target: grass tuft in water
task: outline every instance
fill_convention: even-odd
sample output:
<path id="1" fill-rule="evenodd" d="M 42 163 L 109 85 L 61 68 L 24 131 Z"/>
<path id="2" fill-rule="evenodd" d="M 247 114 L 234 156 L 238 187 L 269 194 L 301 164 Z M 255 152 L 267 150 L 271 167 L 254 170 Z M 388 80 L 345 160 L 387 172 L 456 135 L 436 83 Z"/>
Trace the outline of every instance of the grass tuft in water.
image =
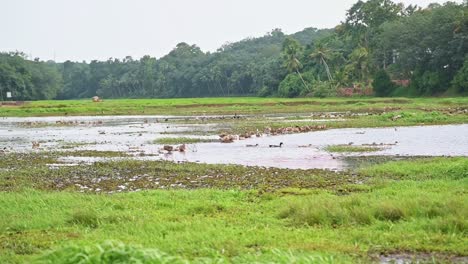
<path id="1" fill-rule="evenodd" d="M 218 142 L 218 140 L 212 139 L 197 138 L 183 137 L 167 137 L 163 138 L 160 138 L 153 141 L 154 144 L 170 144 L 168 145 L 175 144 L 188 144 L 203 143 Z"/>
<path id="2" fill-rule="evenodd" d="M 367 146 L 362 146 L 344 145 L 333 145 L 325 147 L 325 151 L 332 152 L 340 153 L 344 153 L 349 152 L 347 153 L 354 152 L 376 152 L 382 150 L 382 148 L 381 147 Z"/>

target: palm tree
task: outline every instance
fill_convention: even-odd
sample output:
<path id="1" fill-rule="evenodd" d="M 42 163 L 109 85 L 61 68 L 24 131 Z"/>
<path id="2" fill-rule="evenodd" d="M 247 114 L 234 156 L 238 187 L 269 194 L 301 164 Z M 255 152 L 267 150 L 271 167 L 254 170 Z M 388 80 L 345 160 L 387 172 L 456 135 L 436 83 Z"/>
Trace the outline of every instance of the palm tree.
<path id="1" fill-rule="evenodd" d="M 367 81 L 367 80 L 369 72 L 368 66 L 369 68 L 369 53 L 367 48 L 361 46 L 357 48 L 351 53 L 350 58 L 351 64 L 355 71 L 357 71 L 361 81 Z"/>
<path id="2" fill-rule="evenodd" d="M 287 38 L 283 44 L 283 56 L 287 70 L 290 72 L 296 72 L 299 76 L 305 88 L 308 89 L 308 87 L 299 70 L 302 68 L 302 65 L 298 58 L 298 56 L 302 50 L 302 47 L 297 40 L 291 38 Z"/>
<path id="3" fill-rule="evenodd" d="M 332 51 L 325 46 L 321 44 L 318 44 L 315 49 L 313 53 L 309 55 L 312 59 L 316 61 L 320 64 L 324 65 L 327 75 L 329 81 L 332 82 L 333 80 L 327 60 L 330 60 L 331 55 Z"/>

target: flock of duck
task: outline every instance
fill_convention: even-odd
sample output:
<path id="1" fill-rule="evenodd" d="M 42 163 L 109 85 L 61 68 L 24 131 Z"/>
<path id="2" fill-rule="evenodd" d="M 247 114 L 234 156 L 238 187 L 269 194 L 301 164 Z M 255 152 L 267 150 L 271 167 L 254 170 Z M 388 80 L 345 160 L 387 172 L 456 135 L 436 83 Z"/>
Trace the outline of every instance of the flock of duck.
<path id="1" fill-rule="evenodd" d="M 313 126 L 305 125 L 304 126 L 284 127 L 273 129 L 270 127 L 266 127 L 262 133 L 257 128 L 257 132 L 251 131 L 236 135 L 226 133 L 222 133 L 218 136 L 221 143 L 232 143 L 236 140 L 243 140 L 254 137 L 261 137 L 264 135 L 272 136 L 276 135 L 287 134 L 300 133 L 304 133 L 312 131 L 323 130 L 328 127 L 325 125 L 317 125 Z M 173 151 L 184 152 L 186 151 L 186 146 L 187 145 L 183 144 L 179 146 L 175 146 L 167 145 L 163 146 L 162 150 L 172 153 Z M 267 146 L 270 148 L 282 148 L 284 144 L 282 141 L 278 144 L 273 144 Z M 259 147 L 259 144 L 247 144 L 246 147 L 252 148 Z M 302 147 L 309 147 L 307 146 L 299 146 Z"/>
<path id="2" fill-rule="evenodd" d="M 55 122 L 56 127 L 57 126 L 76 126 L 80 125 L 93 126 L 103 125 L 103 121 L 99 120 L 97 121 L 90 121 L 86 122 L 84 121 L 65 121 L 59 120 Z M 36 121 L 29 121 L 25 122 L 21 122 L 19 126 L 28 127 L 41 127 L 50 126 L 52 125 L 48 122 Z"/>
<path id="3" fill-rule="evenodd" d="M 280 135 L 285 134 L 304 133 L 312 131 L 323 130 L 328 127 L 325 125 L 317 125 L 313 126 L 305 125 L 304 126 L 284 127 L 273 129 L 270 127 L 266 127 L 263 132 L 263 133 L 258 130 L 255 132 L 252 131 L 243 133 L 238 135 L 234 135 L 225 133 L 221 133 L 219 136 L 221 143 L 232 143 L 236 140 L 242 140 L 254 137 L 261 137 L 264 135 Z M 282 147 L 281 143 L 278 147 Z"/>

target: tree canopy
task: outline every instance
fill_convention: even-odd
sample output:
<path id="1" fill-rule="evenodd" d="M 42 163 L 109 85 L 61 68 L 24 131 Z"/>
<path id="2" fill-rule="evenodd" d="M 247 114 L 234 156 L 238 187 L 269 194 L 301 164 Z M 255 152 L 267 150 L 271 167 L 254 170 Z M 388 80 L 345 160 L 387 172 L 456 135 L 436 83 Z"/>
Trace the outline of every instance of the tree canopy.
<path id="1" fill-rule="evenodd" d="M 400 4 L 387 0 L 359 1 L 348 10 L 345 20 L 333 29 L 308 28 L 294 34 L 286 35 L 279 29 L 275 29 L 261 37 L 244 39 L 238 42 L 225 44 L 215 52 L 204 52 L 198 46 L 184 42 L 177 44 L 170 53 L 160 58 L 146 56 L 136 60 L 129 56 L 122 59 L 111 58 L 105 61 L 78 62 L 66 61 L 61 63 L 28 59 L 22 52 L 0 53 L 0 100 L 5 100 L 6 92 L 12 92 L 15 99 L 24 100 L 89 98 L 96 95 L 106 98 L 154 98 L 232 96 L 328 96 L 340 94 L 340 89 L 354 89 L 357 95 L 364 89 L 371 89 L 374 84 L 385 84 L 375 89 L 379 96 L 391 96 L 397 89 L 399 95 L 440 95 L 445 93 L 466 94 L 468 39 L 468 9 L 466 1 L 461 4 L 449 2 L 442 5 L 433 4 L 425 8 Z M 391 87 L 389 81 L 396 84 L 392 89 L 378 90 L 383 87 Z M 404 83 L 406 87 L 395 87 Z"/>

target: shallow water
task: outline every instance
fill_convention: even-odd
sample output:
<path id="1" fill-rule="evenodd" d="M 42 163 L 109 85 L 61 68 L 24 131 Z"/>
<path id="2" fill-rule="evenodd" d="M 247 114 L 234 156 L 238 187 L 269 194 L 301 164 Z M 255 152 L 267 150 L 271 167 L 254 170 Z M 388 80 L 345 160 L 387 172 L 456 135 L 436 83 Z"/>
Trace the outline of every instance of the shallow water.
<path id="1" fill-rule="evenodd" d="M 42 117 L 28 118 L 0 118 L 0 147 L 16 152 L 26 151 L 59 150 L 67 146 L 72 150 L 122 151 L 135 154 L 138 159 L 163 159 L 177 162 L 184 161 L 217 164 L 235 164 L 287 168 L 309 169 L 313 168 L 339 170 L 347 168 L 348 164 L 343 157 L 356 155 L 423 156 L 468 156 L 468 124 L 460 125 L 360 129 L 337 129 L 298 134 L 267 136 L 238 141 L 231 144 L 213 143 L 193 144 L 188 146 L 188 151 L 184 153 L 175 152 L 171 154 L 161 152 L 161 145 L 151 144 L 156 138 L 181 136 L 170 133 L 198 131 L 207 131 L 215 128 L 218 124 L 184 124 L 165 122 L 165 119 L 184 119 L 188 117 L 152 116 L 115 116 L 111 117 Z M 329 145 L 351 144 L 355 145 L 370 144 L 385 144 L 382 150 L 369 153 L 356 153 L 330 154 L 322 149 Z M 77 121 L 86 123 L 70 126 L 62 126 L 26 127 L 22 125 L 26 122 L 43 122 L 55 124 L 56 121 Z M 66 158 L 70 162 L 93 161 L 89 158 Z M 32 150 L 32 141 L 41 142 L 40 150 Z M 269 148 L 270 144 L 278 144 L 284 142 L 283 148 Z M 189 136 L 214 139 L 218 136 Z M 246 147 L 246 144 L 259 144 L 259 147 Z M 102 124 L 92 124 L 97 121 L 102 121 Z M 299 148 L 310 143 L 310 147 Z"/>

